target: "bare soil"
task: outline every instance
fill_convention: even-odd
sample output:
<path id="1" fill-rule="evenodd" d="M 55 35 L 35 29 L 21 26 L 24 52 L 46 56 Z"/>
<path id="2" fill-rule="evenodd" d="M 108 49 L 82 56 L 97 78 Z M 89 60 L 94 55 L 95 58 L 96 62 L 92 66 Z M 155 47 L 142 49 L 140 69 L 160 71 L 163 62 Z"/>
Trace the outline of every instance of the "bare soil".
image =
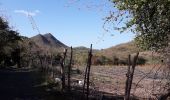
<path id="1" fill-rule="evenodd" d="M 132 84 L 132 88 L 131 92 L 132 96 L 139 97 L 137 98 L 143 100 L 141 99 L 155 98 L 161 94 L 162 93 L 166 92 L 166 90 L 164 87 L 166 83 L 166 81 L 168 81 L 167 77 L 165 77 L 166 75 L 165 76 L 166 71 L 162 65 L 151 65 L 149 66 L 136 66 L 136 67 L 134 75 L 134 79 Z M 91 69 L 91 88 L 93 88 L 96 90 L 113 94 L 114 95 L 124 95 L 125 87 L 126 76 L 127 70 L 127 66 L 92 66 Z M 83 79 L 83 75 L 84 73 L 83 73 L 80 75 L 73 76 L 79 79 Z M 83 72 L 84 70 L 83 66 L 78 68 Z"/>
<path id="2" fill-rule="evenodd" d="M 80 73 L 73 73 L 71 77 L 72 79 L 72 91 L 68 93 L 66 91 L 62 92 L 61 91 L 57 91 L 51 86 L 43 85 L 44 79 L 44 75 L 40 72 L 35 69 L 31 70 L 30 69 L 26 69 L 0 70 L 0 100 L 57 100 L 82 100 L 82 86 L 77 84 L 74 80 L 83 80 L 84 70 L 85 67 L 81 67 L 79 66 Z M 127 72 L 127 66 L 92 66 L 91 68 L 90 79 L 90 100 L 100 100 L 103 96 L 103 100 L 123 100 L 123 97 L 125 89 L 126 74 Z M 166 71 L 163 66 L 157 65 L 159 66 L 137 66 L 135 70 L 133 83 L 132 84 L 132 92 L 131 90 L 132 97 L 136 98 L 136 97 L 140 100 L 144 100 L 149 98 L 156 99 L 156 96 L 159 96 L 161 92 L 162 93 L 166 92 L 166 88 L 164 88 L 166 81 L 168 81 L 167 77 L 165 77 Z M 78 67 L 73 68 L 74 69 Z"/>

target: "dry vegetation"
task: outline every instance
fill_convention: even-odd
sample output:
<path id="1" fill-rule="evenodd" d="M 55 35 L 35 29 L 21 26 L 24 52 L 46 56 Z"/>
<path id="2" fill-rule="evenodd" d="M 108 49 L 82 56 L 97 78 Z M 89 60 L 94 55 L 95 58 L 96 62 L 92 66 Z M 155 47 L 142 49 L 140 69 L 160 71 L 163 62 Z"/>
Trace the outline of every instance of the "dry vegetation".
<path id="1" fill-rule="evenodd" d="M 134 41 L 132 41 L 130 42 L 121 44 L 105 49 L 98 51 L 94 53 L 94 56 L 96 56 L 100 59 L 105 58 L 105 60 L 107 60 L 111 62 L 106 62 L 106 64 L 105 65 L 118 63 L 120 65 L 122 64 L 127 65 L 127 63 L 128 55 L 130 54 L 134 55 L 135 53 L 139 52 L 139 56 L 138 61 L 137 63 L 142 65 L 147 64 L 154 64 L 155 62 L 160 63 L 160 54 L 156 53 L 157 52 L 147 51 L 139 50 L 137 46 Z M 115 62 L 116 61 L 118 62 Z"/>
<path id="2" fill-rule="evenodd" d="M 54 80 L 55 77 L 63 77 L 63 73 L 64 75 L 65 79 L 62 80 L 62 82 L 67 81 L 67 77 L 65 77 L 68 73 L 68 66 L 74 65 L 72 72 L 71 79 L 71 85 L 75 91 L 77 91 L 75 87 L 78 85 L 76 80 L 83 80 L 85 72 L 85 67 L 87 63 L 88 53 L 89 48 L 81 47 L 73 48 L 73 61 L 69 63 L 70 59 L 70 49 L 56 39 L 50 34 L 45 35 L 39 35 L 31 39 L 27 38 L 20 44 L 21 48 L 21 54 L 20 52 L 21 59 L 20 59 L 22 67 L 37 67 L 42 68 L 49 79 L 49 81 L 51 77 Z M 98 61 L 97 65 L 91 67 L 90 78 L 90 94 L 89 96 L 93 95 L 98 96 L 97 92 L 101 96 L 103 92 L 105 93 L 109 93 L 116 96 L 124 95 L 125 89 L 127 69 L 127 59 L 129 54 L 133 55 L 140 50 L 136 49 L 134 42 L 128 42 L 130 43 L 121 44 L 107 49 L 101 50 L 93 50 L 92 64 L 95 65 L 93 61 Z M 138 99 L 152 98 L 156 98 L 163 93 L 167 92 L 166 86 L 168 79 L 167 75 L 165 75 L 167 70 L 164 69 L 163 61 L 158 53 L 153 52 L 149 51 L 142 51 L 139 53 L 138 65 L 135 70 L 134 77 L 132 84 L 131 95 L 140 98 Z M 65 60 L 63 57 L 63 49 L 65 46 L 68 50 Z M 54 83 L 50 81 L 48 83 L 53 85 L 49 88 L 58 88 L 56 84 L 52 84 Z M 76 95 L 80 95 L 80 93 L 75 93 Z M 65 97 L 65 92 L 62 96 Z M 79 85 L 80 89 L 83 87 Z M 153 64 L 157 64 L 154 67 Z M 62 71 L 60 70 L 62 66 Z M 141 65 L 139 62 L 142 62 Z M 62 63 L 61 61 L 62 58 Z"/>
<path id="3" fill-rule="evenodd" d="M 132 89 L 131 94 L 138 97 L 140 99 L 156 98 L 158 96 L 162 93 L 163 93 L 167 92 L 165 88 L 164 87 L 166 83 L 168 80 L 166 76 L 164 75 L 165 71 L 163 65 L 146 65 L 144 66 L 136 66 L 136 69 L 134 75 L 134 79 L 132 85 Z M 127 70 L 127 66 L 92 66 L 91 75 L 91 80 L 90 78 L 91 84 L 91 88 L 93 88 L 96 90 L 104 92 L 111 93 L 114 95 L 124 95 L 125 87 L 126 76 Z M 79 75 L 74 75 L 73 78 L 82 79 L 84 78 L 82 77 L 84 73 L 83 73 Z M 78 68 L 83 72 L 84 70 L 83 66 Z"/>

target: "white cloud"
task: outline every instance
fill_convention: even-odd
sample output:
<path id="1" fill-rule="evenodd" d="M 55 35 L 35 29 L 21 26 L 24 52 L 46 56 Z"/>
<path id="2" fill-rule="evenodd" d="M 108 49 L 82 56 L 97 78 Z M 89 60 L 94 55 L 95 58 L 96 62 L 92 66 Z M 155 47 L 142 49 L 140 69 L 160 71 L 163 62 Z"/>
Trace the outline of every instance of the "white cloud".
<path id="1" fill-rule="evenodd" d="M 21 10 L 16 10 L 13 12 L 23 14 L 27 16 L 29 15 L 34 16 L 35 16 L 39 13 L 41 12 L 38 10 L 31 11 Z"/>
<path id="2" fill-rule="evenodd" d="M 40 13 L 40 11 L 39 10 L 35 10 L 35 13 Z"/>

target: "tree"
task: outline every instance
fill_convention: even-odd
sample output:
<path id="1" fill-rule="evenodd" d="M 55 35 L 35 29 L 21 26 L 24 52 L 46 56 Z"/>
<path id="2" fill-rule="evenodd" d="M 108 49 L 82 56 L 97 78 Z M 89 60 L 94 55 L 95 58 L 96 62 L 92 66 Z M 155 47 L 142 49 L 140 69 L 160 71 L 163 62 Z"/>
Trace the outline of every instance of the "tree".
<path id="1" fill-rule="evenodd" d="M 0 48 L 1 46 L 0 53 L 0 64 L 2 61 L 6 61 L 5 59 L 10 57 L 12 52 L 16 50 L 14 49 L 17 49 L 17 41 L 20 40 L 20 37 L 18 32 L 12 30 L 9 26 L 7 21 L 5 21 L 5 19 L 1 17 L 0 18 Z"/>
<path id="2" fill-rule="evenodd" d="M 112 13 L 111 11 L 110 16 L 106 17 L 106 22 L 111 22 L 118 23 L 113 25 L 115 25 L 119 24 L 119 27 L 114 27 L 122 32 L 129 30 L 135 33 L 136 35 L 135 40 L 138 46 L 143 49 L 148 50 L 162 51 L 160 52 L 164 54 L 165 54 L 165 59 L 166 57 L 169 61 L 170 55 L 170 51 L 169 53 L 170 45 L 170 0 L 110 0 L 113 4 L 115 9 Z M 164 94 L 160 96 L 159 100 L 164 100 L 168 98 L 169 95 L 170 97 L 170 89 L 169 85 L 165 88 L 167 88 L 167 93 L 162 93 Z M 167 61 L 169 64 L 167 64 L 169 68 L 170 63 L 170 60 L 169 62 Z M 169 84 L 170 81 L 166 83 Z"/>
<path id="3" fill-rule="evenodd" d="M 137 34 L 135 39 L 137 44 L 143 49 L 157 50 L 164 49 L 167 47 L 170 40 L 170 23 L 169 25 L 170 19 L 170 0 L 110 0 L 113 4 L 115 9 L 117 10 L 112 10 L 114 11 L 110 13 L 110 16 L 106 17 L 106 21 L 108 22 L 121 23 L 118 27 L 114 27 L 122 32 L 123 32 L 127 30 L 130 30 Z"/>
<path id="4" fill-rule="evenodd" d="M 0 19 L 0 46 L 3 47 L 9 45 L 10 43 L 17 42 L 15 41 L 20 39 L 19 34 L 18 32 L 14 31 L 8 26 L 8 22 L 6 20 L 5 22 L 5 18 L 4 20 L 1 16 Z"/>

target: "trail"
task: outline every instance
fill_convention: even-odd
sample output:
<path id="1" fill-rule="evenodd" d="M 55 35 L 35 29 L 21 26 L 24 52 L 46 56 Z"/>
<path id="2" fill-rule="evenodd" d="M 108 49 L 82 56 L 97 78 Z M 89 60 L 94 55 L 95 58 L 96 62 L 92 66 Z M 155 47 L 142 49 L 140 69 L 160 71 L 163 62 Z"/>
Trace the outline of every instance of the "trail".
<path id="1" fill-rule="evenodd" d="M 24 100 L 38 100 L 43 97 L 42 96 L 44 92 L 41 87 L 36 87 L 41 84 L 42 80 L 41 74 L 38 71 L 34 70 L 30 71 L 24 70 L 17 71 L 4 70 L 0 70 L 0 99 L 3 100 L 17 100 L 15 99 Z"/>

